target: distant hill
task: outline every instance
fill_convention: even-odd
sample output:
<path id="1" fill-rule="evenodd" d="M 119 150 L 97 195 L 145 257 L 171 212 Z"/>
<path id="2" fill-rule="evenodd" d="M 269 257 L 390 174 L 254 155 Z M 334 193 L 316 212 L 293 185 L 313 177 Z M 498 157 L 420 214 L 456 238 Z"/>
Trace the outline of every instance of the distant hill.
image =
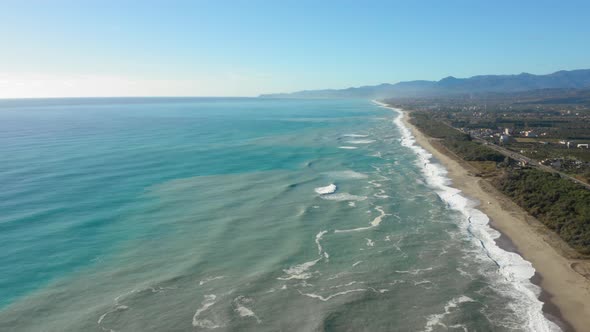
<path id="1" fill-rule="evenodd" d="M 385 83 L 373 86 L 366 86 L 343 89 L 309 90 L 290 93 L 268 94 L 259 96 L 266 98 L 372 98 L 421 97 L 471 93 L 506 93 L 544 89 L 575 89 L 590 88 L 590 69 L 583 70 L 561 71 L 546 75 L 535 75 L 527 73 L 523 73 L 516 75 L 483 75 L 466 78 L 457 78 L 450 76 L 437 81 L 415 81 L 401 82 L 394 84 Z"/>

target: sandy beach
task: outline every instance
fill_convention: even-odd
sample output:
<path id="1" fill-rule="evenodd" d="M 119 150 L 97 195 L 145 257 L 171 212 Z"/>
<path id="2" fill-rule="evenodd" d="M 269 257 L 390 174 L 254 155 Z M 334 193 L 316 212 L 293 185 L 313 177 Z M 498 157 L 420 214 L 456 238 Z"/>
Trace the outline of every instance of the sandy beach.
<path id="1" fill-rule="evenodd" d="M 466 163 L 456 157 L 433 139 L 427 137 L 408 121 L 408 111 L 403 111 L 403 122 L 412 132 L 418 144 L 428 151 L 445 166 L 454 186 L 463 191 L 465 195 L 480 202 L 478 208 L 491 218 L 491 226 L 505 235 L 497 241 L 505 250 L 514 250 L 531 263 L 537 272 L 532 280 L 543 288 L 541 299 L 545 302 L 544 311 L 551 320 L 556 320 L 564 331 L 590 331 L 590 282 L 588 278 L 590 270 L 588 260 L 578 259 L 576 252 L 538 221 L 515 204 L 486 181 L 474 175 L 474 170 Z"/>

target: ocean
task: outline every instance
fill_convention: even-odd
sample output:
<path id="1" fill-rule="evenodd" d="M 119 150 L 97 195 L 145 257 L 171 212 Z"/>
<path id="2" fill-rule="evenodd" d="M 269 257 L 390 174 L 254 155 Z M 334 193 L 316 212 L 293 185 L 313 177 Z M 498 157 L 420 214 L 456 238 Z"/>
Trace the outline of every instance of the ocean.
<path id="1" fill-rule="evenodd" d="M 543 315 L 539 288 L 529 281 L 535 269 L 515 253 L 504 251 L 494 243 L 500 234 L 488 226 L 488 218 L 450 184 L 444 168 L 417 144 L 401 121 L 400 112 L 366 100 L 289 100 L 250 98 L 109 98 L 99 99 L 0 100 L 0 331 L 555 331 L 560 329 Z"/>

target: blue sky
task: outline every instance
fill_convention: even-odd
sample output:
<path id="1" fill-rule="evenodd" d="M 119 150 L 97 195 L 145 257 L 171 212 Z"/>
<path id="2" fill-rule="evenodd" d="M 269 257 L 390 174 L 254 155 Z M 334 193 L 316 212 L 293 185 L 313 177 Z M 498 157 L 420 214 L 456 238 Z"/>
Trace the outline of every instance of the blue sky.
<path id="1" fill-rule="evenodd" d="M 564 69 L 590 68 L 590 25 L 588 21 L 590 1 L 256 1 L 148 1 L 111 0 L 91 1 L 53 1 L 3 0 L 0 12 L 0 97 L 39 97 L 139 95 L 249 96 L 261 93 L 323 88 L 337 88 L 420 79 L 434 80 L 447 76 L 466 77 L 479 74 L 516 74 L 522 72 L 542 74 Z"/>

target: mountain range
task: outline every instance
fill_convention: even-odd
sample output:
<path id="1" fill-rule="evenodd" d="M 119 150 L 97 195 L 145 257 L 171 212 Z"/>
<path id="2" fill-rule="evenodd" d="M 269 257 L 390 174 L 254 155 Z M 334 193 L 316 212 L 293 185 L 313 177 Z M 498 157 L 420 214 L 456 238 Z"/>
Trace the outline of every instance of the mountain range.
<path id="1" fill-rule="evenodd" d="M 481 75 L 468 78 L 457 78 L 450 76 L 437 81 L 420 80 L 403 82 L 393 84 L 385 83 L 379 85 L 356 87 L 341 89 L 308 90 L 290 93 L 266 94 L 259 96 L 266 98 L 369 98 L 373 99 L 388 98 L 419 97 L 429 97 L 449 95 L 489 93 L 507 93 L 543 89 L 577 89 L 590 88 L 590 69 L 568 71 L 564 70 L 545 75 L 537 75 L 526 73 L 515 75 Z"/>

